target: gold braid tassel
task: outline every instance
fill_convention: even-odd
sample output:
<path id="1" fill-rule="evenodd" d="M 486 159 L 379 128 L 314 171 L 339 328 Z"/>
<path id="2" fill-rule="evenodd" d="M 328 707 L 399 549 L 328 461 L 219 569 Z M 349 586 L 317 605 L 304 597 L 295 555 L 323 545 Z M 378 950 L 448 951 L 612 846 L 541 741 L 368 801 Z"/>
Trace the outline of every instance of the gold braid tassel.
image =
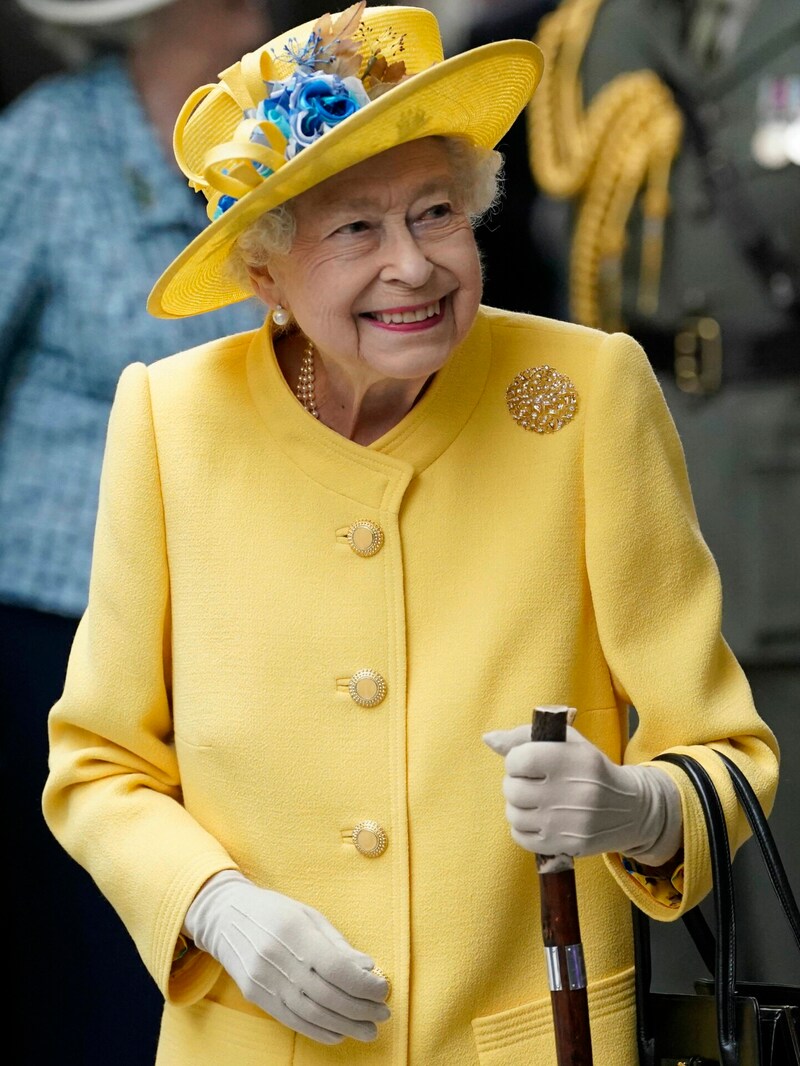
<path id="1" fill-rule="evenodd" d="M 679 148 L 683 127 L 682 116 L 669 90 L 653 71 L 643 70 L 618 75 L 600 91 L 585 109 L 579 68 L 602 0 L 563 0 L 557 9 L 542 20 L 537 40 L 546 60 L 541 84 L 527 108 L 530 169 L 540 190 L 555 198 L 579 200 L 571 250 L 569 283 L 570 315 L 581 323 L 611 331 L 622 329 L 622 260 L 626 249 L 629 220 L 637 201 L 641 202 L 644 223 L 639 278 L 638 307 L 641 314 L 650 315 L 657 309 L 663 249 L 664 222 L 669 208 L 668 184 L 671 167 Z"/>

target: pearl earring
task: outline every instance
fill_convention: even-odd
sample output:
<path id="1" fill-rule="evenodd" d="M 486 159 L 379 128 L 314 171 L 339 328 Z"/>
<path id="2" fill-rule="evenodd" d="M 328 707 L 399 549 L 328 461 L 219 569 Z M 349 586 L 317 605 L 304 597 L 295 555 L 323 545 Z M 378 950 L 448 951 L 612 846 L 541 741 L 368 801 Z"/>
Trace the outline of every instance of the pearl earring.
<path id="1" fill-rule="evenodd" d="M 272 312 L 272 318 L 274 323 L 278 326 L 284 326 L 288 323 L 290 316 L 290 311 L 278 303 Z"/>

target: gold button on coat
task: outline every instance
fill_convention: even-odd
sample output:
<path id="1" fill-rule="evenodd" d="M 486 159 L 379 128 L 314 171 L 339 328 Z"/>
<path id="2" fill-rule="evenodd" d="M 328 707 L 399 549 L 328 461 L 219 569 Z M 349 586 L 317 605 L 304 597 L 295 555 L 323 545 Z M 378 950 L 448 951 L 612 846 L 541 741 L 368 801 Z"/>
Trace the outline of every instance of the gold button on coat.
<path id="1" fill-rule="evenodd" d="M 372 820 L 366 820 L 359 822 L 352 830 L 352 840 L 357 850 L 363 855 L 369 857 L 379 857 L 386 849 L 388 842 L 385 832 L 379 824 Z"/>
<path id="2" fill-rule="evenodd" d="M 387 983 L 388 988 L 386 996 L 386 1001 L 390 998 L 392 990 L 392 982 L 386 973 L 380 967 L 376 966 L 371 970 L 371 972 L 384 979 Z"/>
<path id="3" fill-rule="evenodd" d="M 346 539 L 353 552 L 362 557 L 369 557 L 378 553 L 383 545 L 384 541 L 384 534 L 380 526 L 369 520 L 363 519 L 352 524 L 347 532 Z"/>
<path id="4" fill-rule="evenodd" d="M 349 693 L 352 700 L 363 707 L 371 707 L 381 703 L 386 694 L 386 682 L 380 674 L 370 669 L 363 669 L 354 673 L 349 682 Z"/>

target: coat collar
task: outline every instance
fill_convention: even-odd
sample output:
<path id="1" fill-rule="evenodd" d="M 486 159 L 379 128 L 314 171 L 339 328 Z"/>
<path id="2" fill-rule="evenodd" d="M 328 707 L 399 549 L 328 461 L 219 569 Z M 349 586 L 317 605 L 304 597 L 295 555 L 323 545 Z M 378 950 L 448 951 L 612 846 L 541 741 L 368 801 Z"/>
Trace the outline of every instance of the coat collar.
<path id="1" fill-rule="evenodd" d="M 410 480 L 432 464 L 457 437 L 473 412 L 485 388 L 491 357 L 490 328 L 480 312 L 470 333 L 438 373 L 420 401 L 398 425 L 367 448 L 346 439 L 312 417 L 302 408 L 287 384 L 277 362 L 268 323 L 253 335 L 247 355 L 248 384 L 255 404 L 272 436 L 288 457 L 319 483 L 369 508 L 397 513 Z"/>

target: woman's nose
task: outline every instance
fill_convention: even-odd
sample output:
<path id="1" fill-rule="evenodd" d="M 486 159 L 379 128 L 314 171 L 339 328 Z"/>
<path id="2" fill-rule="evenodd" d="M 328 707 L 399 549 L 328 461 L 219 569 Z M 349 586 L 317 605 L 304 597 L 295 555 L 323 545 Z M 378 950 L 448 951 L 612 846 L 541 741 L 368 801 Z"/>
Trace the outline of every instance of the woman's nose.
<path id="1" fill-rule="evenodd" d="M 381 280 L 388 282 L 400 282 L 412 288 L 419 288 L 428 281 L 434 266 L 408 228 L 403 226 L 386 235 L 384 242 L 384 264 L 380 273 Z"/>

